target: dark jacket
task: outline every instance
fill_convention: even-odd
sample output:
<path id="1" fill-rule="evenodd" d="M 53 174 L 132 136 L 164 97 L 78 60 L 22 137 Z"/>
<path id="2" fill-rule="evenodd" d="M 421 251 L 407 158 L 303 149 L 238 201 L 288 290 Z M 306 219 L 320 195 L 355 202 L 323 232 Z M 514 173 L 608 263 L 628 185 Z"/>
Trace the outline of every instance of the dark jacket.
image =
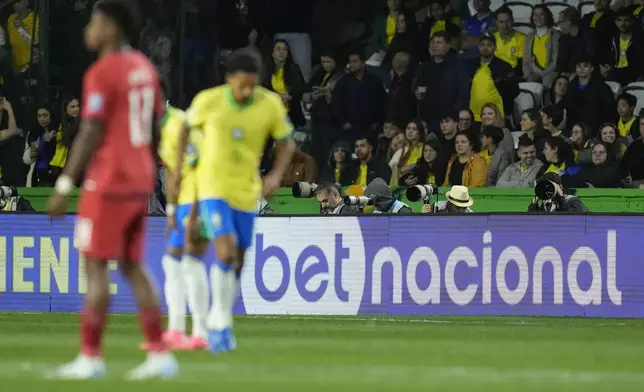
<path id="1" fill-rule="evenodd" d="M 392 70 L 392 62 L 395 55 L 400 52 L 404 52 L 410 55 L 410 66 L 413 67 L 417 64 L 419 60 L 420 48 L 418 40 L 418 34 L 412 31 L 409 32 L 401 33 L 394 36 L 381 65 L 387 70 Z"/>
<path id="2" fill-rule="evenodd" d="M 566 188 L 588 188 L 587 182 L 595 188 L 618 188 L 620 183 L 619 180 L 619 172 L 617 164 L 611 163 L 607 163 L 599 166 L 587 167 L 582 167 L 575 175 L 562 177 L 562 182 Z"/>
<path id="3" fill-rule="evenodd" d="M 577 59 L 582 55 L 586 54 L 593 56 L 595 55 L 595 43 L 593 37 L 587 34 L 581 34 L 581 33 L 576 36 L 562 34 L 559 40 L 557 65 L 556 69 L 558 73 L 574 73 L 575 71 Z"/>
<path id="4" fill-rule="evenodd" d="M 374 124 L 379 124 L 383 122 L 384 117 L 385 91 L 379 78 L 365 71 L 361 79 L 351 74 L 347 74 L 338 81 L 333 94 L 332 102 L 336 119 L 340 128 L 346 123 L 350 123 L 352 128 L 346 132 L 345 139 L 353 141 L 353 139 L 361 136 L 374 137 L 376 136 L 370 127 Z"/>
<path id="5" fill-rule="evenodd" d="M 365 196 L 374 197 L 375 201 L 374 204 L 376 211 L 385 213 L 390 210 L 396 201 L 391 190 L 385 181 L 381 178 L 375 178 L 369 182 L 364 192 Z M 398 210 L 398 214 L 404 214 L 413 213 L 410 207 L 406 206 Z"/>
<path id="6" fill-rule="evenodd" d="M 394 73 L 386 98 L 385 119 L 394 123 L 407 124 L 411 119 L 415 117 L 416 111 L 416 98 L 412 89 L 414 78 L 413 72 L 407 72 L 401 76 Z"/>
<path id="7" fill-rule="evenodd" d="M 554 211 L 546 211 L 544 207 L 540 202 L 537 204 L 531 203 L 528 208 L 528 212 L 559 212 L 578 213 L 582 213 L 590 211 L 578 197 L 572 195 L 564 195 L 563 197 L 559 198 L 556 210 Z"/>
<path id="8" fill-rule="evenodd" d="M 303 114 L 301 106 L 302 95 L 303 95 L 305 88 L 305 82 L 300 69 L 296 63 L 292 62 L 287 62 L 284 71 L 284 82 L 289 94 L 292 98 L 288 106 L 289 116 L 293 125 L 297 127 L 304 125 L 306 121 Z M 268 89 L 274 92 L 272 85 L 272 76 L 275 71 L 275 68 L 272 61 L 268 61 L 262 85 Z"/>
<path id="9" fill-rule="evenodd" d="M 631 177 L 631 181 L 637 181 L 644 180 L 644 142 L 641 138 L 631 143 L 631 144 L 626 151 L 620 162 L 619 173 L 620 171 L 620 178 L 624 178 Z"/>
<path id="10" fill-rule="evenodd" d="M 419 41 L 421 50 L 420 61 L 425 61 L 429 59 L 429 52 L 428 50 L 430 42 L 430 34 L 432 26 L 436 23 L 436 19 L 432 17 L 427 18 L 420 28 L 419 37 Z M 461 32 L 461 28 L 452 21 L 450 17 L 445 22 L 446 32 L 450 38 L 450 40 L 455 38 L 460 41 Z"/>
<path id="11" fill-rule="evenodd" d="M 389 183 L 391 176 L 391 169 L 387 163 L 379 159 L 374 156 L 372 156 L 371 160 L 367 164 L 367 184 L 371 183 L 375 178 L 381 178 Z M 354 161 L 353 170 L 353 179 L 352 183 L 355 184 L 357 180 L 359 175 L 360 161 Z"/>
<path id="12" fill-rule="evenodd" d="M 592 130 L 598 129 L 601 124 L 609 122 L 612 123 L 617 119 L 616 106 L 613 92 L 607 84 L 600 77 L 592 76 L 587 85 L 583 89 L 579 85 L 579 80 L 576 76 L 569 84 L 566 96 L 567 128 L 571 129 L 573 125 L 579 122 L 584 122 L 589 125 Z"/>
<path id="13" fill-rule="evenodd" d="M 349 144 L 344 141 L 336 141 L 329 152 L 327 164 L 321 172 L 321 176 L 320 178 L 321 182 L 327 182 L 334 183 L 338 182 L 343 186 L 347 186 L 353 184 L 355 180 L 355 166 L 351 159 L 351 149 Z M 339 149 L 344 150 L 345 152 L 345 159 L 347 163 L 341 171 L 339 181 L 336 181 L 335 174 L 335 167 L 334 152 Z"/>
<path id="14" fill-rule="evenodd" d="M 641 30 L 638 26 L 632 34 L 631 43 L 626 52 L 626 56 L 628 60 L 628 66 L 624 68 L 616 68 L 619 62 L 620 54 L 620 33 L 616 34 L 613 39 L 611 49 L 612 62 L 607 64 L 612 65 L 612 71 L 609 80 L 614 80 L 618 82 L 623 86 L 636 81 L 641 78 L 644 71 L 644 37 Z"/>
<path id="15" fill-rule="evenodd" d="M 247 46 L 249 43 L 248 39 L 250 31 L 255 28 L 258 32 L 258 36 L 257 43 L 266 32 L 266 27 L 263 22 L 264 11 L 260 7 L 263 2 L 256 0 L 248 0 L 246 10 L 240 10 L 236 8 L 237 1 L 218 1 L 215 15 L 217 20 L 216 24 L 218 29 L 219 46 L 224 49 L 235 49 Z"/>
<path id="16" fill-rule="evenodd" d="M 519 80 L 514 70 L 510 64 L 502 60 L 497 57 L 493 57 L 489 65 L 495 85 L 503 101 L 504 107 L 504 113 L 513 113 L 514 107 L 514 100 L 519 93 L 519 88 L 518 86 Z M 471 86 L 472 81 L 476 73 L 481 66 L 481 58 L 477 57 L 466 61 L 466 70 L 468 86 Z M 468 90 L 468 103 L 469 101 L 469 88 Z"/>
<path id="17" fill-rule="evenodd" d="M 326 72 L 321 67 L 312 75 L 311 80 L 305 89 L 305 93 L 310 93 L 313 91 L 313 87 L 323 87 L 331 89 L 332 94 L 338 81 L 344 74 L 342 71 L 337 69 L 333 71 L 329 77 L 325 80 Z M 321 97 L 313 100 L 311 108 L 311 118 L 313 122 L 331 122 L 333 119 L 333 110 L 332 103 L 325 97 Z"/>
<path id="18" fill-rule="evenodd" d="M 423 64 L 418 71 L 415 83 L 413 87 L 422 86 L 427 87 L 426 98 L 419 102 L 418 109 L 420 116 L 427 122 L 439 120 L 448 114 L 469 107 L 470 86 L 470 81 L 469 76 L 464 65 L 457 55 L 450 55 L 441 63 L 436 63 L 432 59 Z"/>
<path id="19" fill-rule="evenodd" d="M 611 53 L 610 52 L 613 38 L 617 30 L 615 23 L 615 14 L 611 9 L 607 9 L 597 22 L 595 28 L 590 27 L 594 12 L 584 15 L 580 23 L 580 34 L 586 39 L 593 40 L 595 49 L 594 57 L 597 64 L 610 64 Z"/>

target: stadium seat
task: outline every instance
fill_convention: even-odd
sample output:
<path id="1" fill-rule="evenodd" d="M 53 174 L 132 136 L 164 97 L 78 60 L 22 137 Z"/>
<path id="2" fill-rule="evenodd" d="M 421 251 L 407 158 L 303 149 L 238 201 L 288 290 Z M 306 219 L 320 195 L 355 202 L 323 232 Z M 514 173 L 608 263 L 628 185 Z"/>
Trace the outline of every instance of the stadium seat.
<path id="1" fill-rule="evenodd" d="M 587 14 L 591 13 L 595 11 L 595 7 L 593 2 L 591 1 L 583 1 L 579 3 L 578 8 L 579 12 L 582 17 Z"/>
<path id="2" fill-rule="evenodd" d="M 515 98 L 514 103 L 514 123 L 517 124 L 519 123 L 523 112 L 526 110 L 536 107 L 537 99 L 533 93 L 529 90 L 520 88 L 519 95 Z"/>
<path id="3" fill-rule="evenodd" d="M 512 1 L 510 2 L 506 2 L 505 5 L 512 10 L 515 23 L 531 23 L 530 20 L 533 8 L 532 4 L 525 2 Z"/>
<path id="4" fill-rule="evenodd" d="M 577 10 L 579 7 L 579 0 L 568 0 L 564 2 Z"/>
<path id="5" fill-rule="evenodd" d="M 629 83 L 627 87 L 639 87 L 644 88 L 644 82 L 631 82 L 633 83 Z"/>
<path id="6" fill-rule="evenodd" d="M 543 100 L 544 87 L 542 84 L 534 82 L 523 82 L 519 84 L 519 90 L 525 90 L 530 91 L 533 95 L 535 99 L 535 107 L 540 108 L 542 104 Z"/>
<path id="7" fill-rule="evenodd" d="M 573 8 L 571 5 L 565 2 L 554 1 L 550 1 L 546 0 L 544 3 L 550 10 L 552 13 L 556 22 L 558 19 L 559 14 L 563 11 L 569 8 Z"/>
<path id="8" fill-rule="evenodd" d="M 644 107 L 644 87 L 640 86 L 627 85 L 622 91 L 622 93 L 628 93 L 636 97 L 637 99 L 637 103 L 635 108 L 634 113 L 640 113 L 640 112 Z"/>
<path id="9" fill-rule="evenodd" d="M 502 7 L 506 2 L 505 0 L 491 0 L 490 10 L 495 11 Z"/>
<path id="10" fill-rule="evenodd" d="M 519 137 L 524 133 L 521 131 L 512 131 L 511 134 L 513 138 L 514 144 L 514 148 L 517 149 L 518 149 Z"/>
<path id="11" fill-rule="evenodd" d="M 530 34 L 533 30 L 532 25 L 528 23 L 514 23 L 514 28 L 519 31 L 527 35 L 528 34 Z"/>
<path id="12" fill-rule="evenodd" d="M 616 97 L 619 95 L 621 87 L 621 84 L 617 82 L 609 81 L 604 82 L 610 87 Z"/>

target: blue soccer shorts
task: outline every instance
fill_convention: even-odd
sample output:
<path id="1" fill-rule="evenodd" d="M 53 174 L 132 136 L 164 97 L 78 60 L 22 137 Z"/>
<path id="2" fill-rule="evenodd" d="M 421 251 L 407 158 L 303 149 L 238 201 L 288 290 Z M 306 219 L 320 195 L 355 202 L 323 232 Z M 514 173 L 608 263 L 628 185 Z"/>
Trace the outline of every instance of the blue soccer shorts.
<path id="1" fill-rule="evenodd" d="M 237 243 L 237 247 L 245 250 L 251 246 L 252 242 L 253 231 L 256 212 L 250 212 L 240 211 L 233 208 L 224 200 L 220 199 L 200 200 L 200 207 L 201 219 L 205 227 L 208 239 L 212 240 L 223 235 L 233 235 Z"/>
<path id="2" fill-rule="evenodd" d="M 188 204 L 182 204 L 178 206 L 175 215 L 176 226 L 170 233 L 167 246 L 171 248 L 181 249 L 185 246 L 186 228 L 192 207 L 192 203 Z M 207 232 L 202 221 L 200 223 L 200 234 L 202 238 L 207 239 Z"/>

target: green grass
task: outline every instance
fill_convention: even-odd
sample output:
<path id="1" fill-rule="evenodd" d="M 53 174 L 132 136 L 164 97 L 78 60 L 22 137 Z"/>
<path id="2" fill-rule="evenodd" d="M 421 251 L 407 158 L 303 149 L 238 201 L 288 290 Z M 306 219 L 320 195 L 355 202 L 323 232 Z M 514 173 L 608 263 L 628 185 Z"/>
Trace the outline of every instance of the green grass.
<path id="1" fill-rule="evenodd" d="M 238 352 L 215 357 L 207 352 L 177 354 L 182 367 L 180 377 L 174 380 L 139 383 L 126 382 L 122 379 L 126 371 L 143 360 L 144 354 L 138 350 L 140 335 L 136 319 L 128 315 L 112 315 L 105 343 L 105 355 L 108 365 L 108 378 L 99 381 L 75 382 L 46 381 L 41 374 L 53 365 L 73 359 L 78 349 L 78 315 L 0 313 L 0 390 L 4 392 L 25 391 L 69 392 L 78 391 L 89 392 L 164 391 L 316 391 L 490 391 L 586 391 L 644 391 L 644 320 L 628 320 L 528 318 L 391 318 L 241 317 L 236 319 Z"/>

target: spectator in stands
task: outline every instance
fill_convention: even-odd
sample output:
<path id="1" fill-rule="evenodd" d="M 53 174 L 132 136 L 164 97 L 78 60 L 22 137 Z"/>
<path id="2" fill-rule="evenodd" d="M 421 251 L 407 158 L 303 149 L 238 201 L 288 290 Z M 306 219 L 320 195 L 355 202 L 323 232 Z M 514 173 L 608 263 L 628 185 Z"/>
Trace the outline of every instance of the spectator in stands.
<path id="1" fill-rule="evenodd" d="M 392 120 L 396 123 L 406 123 L 415 117 L 416 108 L 417 108 L 416 98 L 412 89 L 412 85 L 414 81 L 414 75 L 410 69 L 410 55 L 404 52 L 398 52 L 393 59 L 393 67 L 391 73 L 391 81 L 386 98 L 385 117 Z"/>
<path id="2" fill-rule="evenodd" d="M 594 37 L 589 34 L 581 34 L 580 29 L 580 14 L 575 8 L 569 7 L 560 12 L 558 23 L 561 33 L 559 40 L 556 71 L 561 74 L 569 75 L 575 73 L 576 66 L 578 57 L 583 53 L 593 56 L 595 52 L 594 43 Z"/>
<path id="3" fill-rule="evenodd" d="M 607 59 L 611 57 L 610 53 L 613 39 L 616 31 L 615 20 L 615 14 L 610 8 L 610 4 L 611 0 L 594 0 L 595 12 L 584 15 L 581 21 L 581 31 L 582 39 L 592 39 L 595 50 L 592 58 L 594 64 L 605 64 Z M 583 37 L 588 36 L 589 38 Z"/>
<path id="4" fill-rule="evenodd" d="M 480 154 L 486 163 L 488 170 L 488 186 L 493 187 L 497 184 L 497 180 L 504 171 L 512 162 L 511 156 L 513 155 L 515 149 L 507 150 L 501 146 L 502 141 L 504 137 L 503 131 L 498 126 L 487 126 L 482 129 L 480 136 L 482 148 Z"/>
<path id="5" fill-rule="evenodd" d="M 460 42 L 461 28 L 452 21 L 448 13 L 448 2 L 445 0 L 430 0 L 425 21 L 422 25 L 420 32 L 420 36 L 421 48 L 429 48 L 431 38 L 438 32 L 445 32 L 451 49 L 458 50 L 460 46 Z M 422 53 L 421 58 L 423 62 L 427 60 L 427 56 Z"/>
<path id="6" fill-rule="evenodd" d="M 641 113 L 638 120 L 639 126 L 639 135 L 632 144 L 631 143 L 620 162 L 620 177 L 623 183 L 627 187 L 639 187 L 644 184 L 644 117 Z"/>
<path id="7" fill-rule="evenodd" d="M 600 72 L 605 79 L 615 81 L 625 86 L 640 79 L 644 71 L 644 34 L 640 25 L 636 25 L 633 15 L 626 9 L 622 9 L 616 12 L 615 22 L 617 30 L 612 42 L 611 49 L 611 57 L 606 60 L 610 62 L 600 64 Z"/>
<path id="8" fill-rule="evenodd" d="M 564 120 L 566 117 L 565 109 L 566 109 L 565 99 L 569 85 L 569 81 L 568 76 L 562 74 L 557 77 L 554 81 L 553 86 L 545 97 L 544 96 L 546 105 L 554 105 L 558 106 L 560 110 L 564 111 Z"/>
<path id="9" fill-rule="evenodd" d="M 620 185 L 619 180 L 618 165 L 608 153 L 609 146 L 602 142 L 599 142 L 592 147 L 592 165 L 583 167 L 575 174 L 570 176 L 563 176 L 562 180 L 566 188 L 616 188 Z"/>
<path id="10" fill-rule="evenodd" d="M 16 118 L 12 104 L 6 98 L 2 98 L 0 93 L 0 182 L 7 186 L 20 186 L 24 185 L 26 176 L 26 171 L 22 161 L 22 154 L 24 145 L 24 141 L 20 136 L 20 130 L 17 125 Z"/>
<path id="11" fill-rule="evenodd" d="M 527 35 L 524 49 L 523 74 L 524 78 L 528 81 L 541 83 L 549 90 L 557 75 L 556 70 L 560 32 L 554 29 L 554 21 L 552 13 L 546 5 L 538 4 L 534 8 L 531 17 L 533 31 Z"/>
<path id="12" fill-rule="evenodd" d="M 476 55 L 477 44 L 480 51 L 480 46 L 479 37 L 490 32 L 491 28 L 494 28 L 495 18 L 495 14 L 490 10 L 491 0 L 474 0 L 473 5 L 476 13 L 464 22 L 464 25 L 462 34 L 463 36 L 461 44 L 461 48 L 465 51 L 473 55 Z"/>
<path id="13" fill-rule="evenodd" d="M 321 181 L 340 184 L 343 186 L 347 186 L 352 184 L 355 178 L 354 168 L 351 159 L 350 145 L 346 142 L 341 140 L 334 143 L 334 144 L 330 151 L 327 164 L 323 168 L 320 179 Z"/>
<path id="14" fill-rule="evenodd" d="M 353 183 L 364 187 L 376 178 L 382 178 L 385 182 L 389 183 L 392 174 L 391 170 L 387 164 L 373 155 L 373 147 L 369 139 L 364 137 L 356 140 L 355 145 L 355 152 L 358 162 Z"/>
<path id="15" fill-rule="evenodd" d="M 441 133 L 438 135 L 438 139 L 441 143 L 440 153 L 442 157 L 441 158 L 447 161 L 451 159 L 456 153 L 456 149 L 455 138 L 458 133 L 467 133 L 474 136 L 475 134 L 471 129 L 464 131 L 459 129 L 459 125 L 460 121 L 456 118 L 464 112 L 463 110 L 459 113 L 455 111 L 446 115 L 441 119 L 440 126 Z"/>
<path id="16" fill-rule="evenodd" d="M 474 134 L 478 134 L 479 130 L 478 127 L 478 123 L 475 122 L 473 113 L 470 108 L 466 108 L 460 110 L 458 114 L 458 126 L 457 131 L 466 132 L 471 132 Z"/>
<path id="17" fill-rule="evenodd" d="M 609 86 L 598 76 L 593 75 L 595 68 L 593 60 L 588 56 L 580 56 L 578 59 L 576 69 L 577 76 L 570 82 L 565 99 L 567 119 L 568 124 L 573 124 L 584 121 L 593 129 L 597 129 L 603 123 L 616 121 L 616 107 L 613 93 Z"/>
<path id="18" fill-rule="evenodd" d="M 289 187 L 298 182 L 314 183 L 318 181 L 318 169 L 314 159 L 309 155 L 303 152 L 297 147 L 288 168 L 285 172 L 282 182 L 282 186 Z"/>
<path id="19" fill-rule="evenodd" d="M 381 65 L 388 71 L 393 70 L 393 60 L 395 55 L 401 52 L 407 53 L 410 58 L 410 64 L 414 65 L 418 64 L 419 59 L 420 49 L 417 24 L 414 15 L 409 13 L 400 13 L 397 18 L 396 33 L 388 48 L 384 59 Z"/>
<path id="20" fill-rule="evenodd" d="M 592 150 L 593 140 L 589 126 L 584 123 L 578 123 L 573 125 L 569 141 L 573 150 L 574 159 L 576 163 L 583 166 L 591 164 L 592 156 Z"/>
<path id="21" fill-rule="evenodd" d="M 537 177 L 541 177 L 544 173 L 548 173 L 552 172 L 560 175 L 569 174 L 574 174 L 578 170 L 571 147 L 565 142 L 563 138 L 550 136 L 545 139 L 543 153 L 545 160 L 545 165 L 540 170 Z"/>
<path id="22" fill-rule="evenodd" d="M 486 103 L 481 110 L 481 130 L 484 130 L 486 127 L 493 126 L 497 127 L 503 131 L 503 137 L 499 147 L 506 151 L 514 151 L 514 140 L 511 133 L 507 128 L 499 107 L 491 103 Z M 473 134 L 477 136 L 477 133 Z"/>
<path id="23" fill-rule="evenodd" d="M 498 106 L 502 114 L 512 112 L 514 104 L 514 99 L 518 94 L 518 81 L 510 64 L 494 56 L 496 48 L 494 35 L 486 34 L 479 39 L 479 57 L 467 60 L 467 72 L 471 81 L 470 103 L 470 107 L 474 114 L 476 121 L 480 121 L 480 115 L 482 107 L 487 103 L 492 103 Z M 476 0 L 488 2 L 490 0 Z"/>
<path id="24" fill-rule="evenodd" d="M 389 154 L 390 150 L 391 150 L 392 140 L 395 136 L 402 132 L 402 127 L 396 123 L 392 122 L 391 120 L 387 120 L 383 125 L 383 130 L 378 139 L 378 144 L 376 154 L 377 157 L 381 159 L 385 159 L 388 163 L 391 158 Z"/>
<path id="25" fill-rule="evenodd" d="M 391 142 L 386 156 L 390 169 L 392 173 L 392 177 L 390 177 L 391 183 L 397 183 L 398 179 L 394 174 L 395 172 L 397 175 L 397 166 L 399 162 L 401 157 L 407 152 L 409 148 L 407 140 L 405 134 L 402 130 L 397 130 L 395 135 L 391 138 Z"/>
<path id="26" fill-rule="evenodd" d="M 479 147 L 479 141 L 472 135 L 463 132 L 456 134 L 455 141 L 456 155 L 449 161 L 443 186 L 463 185 L 469 188 L 487 187 L 487 175 L 488 171 L 486 163 L 478 153 Z"/>
<path id="27" fill-rule="evenodd" d="M 384 89 L 379 78 L 365 71 L 364 57 L 360 51 L 354 49 L 349 55 L 349 73 L 339 80 L 334 91 L 332 101 L 336 118 L 343 132 L 342 138 L 352 142 L 360 138 L 369 137 L 374 139 L 384 119 L 384 106 L 386 98 Z"/>
<path id="28" fill-rule="evenodd" d="M 545 162 L 545 158 L 543 157 L 544 143 L 548 133 L 543 126 L 543 119 L 539 112 L 535 109 L 528 109 L 523 112 L 520 123 L 520 129 L 523 133 L 519 138 L 519 144 L 529 145 L 528 140 L 533 142 L 535 144 L 537 151 L 537 159 Z"/>
<path id="29" fill-rule="evenodd" d="M 631 94 L 627 93 L 622 93 L 617 99 L 617 110 L 619 118 L 617 124 L 620 136 L 629 140 L 635 140 L 639 135 L 639 125 L 637 117 L 634 116 L 634 111 L 637 104 L 637 98 Z"/>
<path id="30" fill-rule="evenodd" d="M 537 150 L 533 141 L 529 139 L 521 139 L 519 143 L 518 151 L 519 161 L 508 166 L 501 175 L 496 184 L 496 188 L 525 188 L 534 187 L 534 183 L 543 164 L 540 160 L 536 159 Z"/>
<path id="31" fill-rule="evenodd" d="M 556 136 L 563 137 L 562 127 L 563 117 L 563 113 L 561 109 L 556 105 L 550 105 L 541 109 L 540 113 L 542 118 L 543 125 L 545 130 L 549 132 L 551 136 Z"/>
<path id="32" fill-rule="evenodd" d="M 291 50 L 293 60 L 300 68 L 304 81 L 309 82 L 311 75 L 312 46 L 310 34 L 312 28 L 313 8 L 316 2 L 310 1 L 272 0 L 269 2 L 263 2 L 271 5 L 267 10 L 269 25 L 271 26 L 269 30 L 274 34 L 274 39 L 287 41 Z"/>
<path id="33" fill-rule="evenodd" d="M 423 122 L 417 119 L 408 123 L 405 133 L 406 139 L 406 148 L 400 151 L 401 156 L 398 160 L 396 167 L 392 172 L 392 178 L 400 180 L 402 177 L 411 173 L 415 167 L 417 162 L 423 155 L 423 148 L 426 138 L 426 132 Z"/>
<path id="34" fill-rule="evenodd" d="M 426 141 L 423 148 L 423 156 L 416 161 L 417 167 L 405 180 L 405 184 L 409 186 L 420 184 L 443 184 L 446 171 L 446 167 L 447 161 L 443 159 L 440 153 L 441 144 L 437 140 L 432 138 Z"/>
<path id="35" fill-rule="evenodd" d="M 368 51 L 369 55 L 380 52 L 381 54 L 385 53 L 391 44 L 396 34 L 396 30 L 398 22 L 398 18 L 400 14 L 411 14 L 403 8 L 402 0 L 387 0 L 387 11 L 386 15 L 382 14 L 376 16 L 371 28 L 371 36 Z M 409 17 L 405 17 L 405 21 L 414 20 L 413 14 Z"/>
<path id="36" fill-rule="evenodd" d="M 632 5 L 627 8 L 631 10 L 632 14 L 635 18 L 636 22 L 641 25 L 644 26 L 644 14 L 642 11 L 644 8 L 644 1 L 642 0 L 636 0 L 638 1 L 634 1 Z"/>
<path id="37" fill-rule="evenodd" d="M 294 126 L 297 127 L 304 125 L 305 121 L 301 107 L 301 102 L 305 87 L 305 82 L 299 67 L 293 60 L 288 42 L 284 40 L 275 40 L 273 47 L 271 60 L 267 61 L 266 68 L 266 74 L 264 78 L 263 86 L 279 94 L 284 104 L 288 109 L 289 116 Z"/>
<path id="38" fill-rule="evenodd" d="M 37 50 L 31 46 L 39 44 L 39 21 L 36 14 L 31 9 L 29 5 L 29 0 L 13 0 L 13 6 L 15 13 L 9 17 L 7 24 L 11 48 L 13 68 L 15 72 L 22 75 L 24 79 L 27 75 L 30 63 L 37 64 L 39 59 Z"/>
<path id="39" fill-rule="evenodd" d="M 597 142 L 602 142 L 609 146 L 609 154 L 611 159 L 618 162 L 624 154 L 627 148 L 622 137 L 614 124 L 610 123 L 604 123 L 599 129 L 598 139 Z"/>
<path id="40" fill-rule="evenodd" d="M 23 162 L 30 167 L 26 182 L 27 187 L 50 187 L 54 184 L 50 179 L 50 172 L 49 163 L 53 157 L 56 149 L 56 142 L 55 138 L 57 126 L 52 120 L 52 111 L 45 105 L 41 105 L 37 110 L 37 123 L 29 132 L 26 138 L 25 149 L 23 156 Z"/>
<path id="41" fill-rule="evenodd" d="M 514 23 L 512 10 L 508 6 L 503 6 L 496 11 L 496 26 L 498 30 L 493 33 L 496 41 L 496 45 L 495 56 L 511 65 L 518 76 L 522 73 L 522 61 L 524 54 L 526 35 L 518 30 L 514 29 Z"/>
<path id="42" fill-rule="evenodd" d="M 64 101 L 64 106 L 65 111 L 63 115 L 63 119 L 60 124 L 55 138 L 56 142 L 56 147 L 54 155 L 50 163 L 51 176 L 50 180 L 55 182 L 65 165 L 69 152 L 70 147 L 78 132 L 79 126 L 80 104 L 79 100 L 72 96 L 68 96 Z"/>
<path id="43" fill-rule="evenodd" d="M 469 78 L 457 55 L 450 53 L 449 38 L 446 32 L 438 31 L 431 37 L 429 49 L 430 57 L 419 69 L 414 87 L 415 95 L 418 100 L 418 115 L 426 121 L 430 132 L 437 132 L 440 126 L 440 120 L 447 114 L 467 106 L 470 88 Z"/>
<path id="44" fill-rule="evenodd" d="M 335 140 L 339 139 L 340 135 L 334 122 L 333 117 L 332 96 L 337 83 L 344 74 L 343 69 L 337 65 L 334 55 L 331 51 L 325 51 L 320 57 L 320 67 L 313 75 L 310 82 L 305 89 L 304 101 L 310 104 L 311 120 L 312 154 L 321 168 L 326 160 L 329 149 Z"/>

